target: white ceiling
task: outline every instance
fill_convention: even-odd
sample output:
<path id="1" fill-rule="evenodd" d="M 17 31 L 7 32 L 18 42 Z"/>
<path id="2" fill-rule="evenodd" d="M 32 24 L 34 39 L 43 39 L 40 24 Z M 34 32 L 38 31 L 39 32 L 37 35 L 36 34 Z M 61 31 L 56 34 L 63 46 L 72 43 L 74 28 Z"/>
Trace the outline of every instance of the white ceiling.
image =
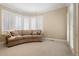
<path id="1" fill-rule="evenodd" d="M 43 13 L 53 10 L 64 7 L 67 5 L 63 3 L 5 3 L 1 4 L 1 5 L 5 6 L 14 10 L 17 10 L 18 12 L 31 13 Z"/>

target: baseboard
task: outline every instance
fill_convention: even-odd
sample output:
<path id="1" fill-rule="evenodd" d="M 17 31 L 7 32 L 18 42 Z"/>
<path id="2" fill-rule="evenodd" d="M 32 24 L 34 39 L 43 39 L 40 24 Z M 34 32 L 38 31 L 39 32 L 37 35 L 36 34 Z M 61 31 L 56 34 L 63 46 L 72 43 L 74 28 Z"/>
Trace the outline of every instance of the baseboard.
<path id="1" fill-rule="evenodd" d="M 46 37 L 42 39 L 46 40 L 50 40 L 61 41 L 67 41 L 65 39 L 61 39 L 51 38 Z"/>

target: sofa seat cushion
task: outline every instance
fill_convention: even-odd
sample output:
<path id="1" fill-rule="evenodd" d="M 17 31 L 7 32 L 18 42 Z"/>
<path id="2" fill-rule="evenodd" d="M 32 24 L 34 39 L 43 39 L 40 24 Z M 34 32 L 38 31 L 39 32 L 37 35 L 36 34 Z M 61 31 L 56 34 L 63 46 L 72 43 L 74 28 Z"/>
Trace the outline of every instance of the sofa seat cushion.
<path id="1" fill-rule="evenodd" d="M 21 37 L 26 38 L 32 38 L 32 35 L 24 35 Z"/>
<path id="2" fill-rule="evenodd" d="M 8 37 L 9 42 L 11 40 L 17 40 L 22 39 L 22 36 L 18 35 L 19 36 L 11 36 L 9 39 Z"/>
<path id="3" fill-rule="evenodd" d="M 16 36 L 15 35 L 15 40 L 18 39 L 22 39 L 24 38 L 20 35 Z"/>
<path id="4" fill-rule="evenodd" d="M 8 38 L 9 42 L 11 40 L 15 40 L 15 37 L 14 36 L 10 36 L 12 37 Z"/>
<path id="5" fill-rule="evenodd" d="M 41 35 L 32 35 L 32 38 L 41 38 L 43 36 Z"/>

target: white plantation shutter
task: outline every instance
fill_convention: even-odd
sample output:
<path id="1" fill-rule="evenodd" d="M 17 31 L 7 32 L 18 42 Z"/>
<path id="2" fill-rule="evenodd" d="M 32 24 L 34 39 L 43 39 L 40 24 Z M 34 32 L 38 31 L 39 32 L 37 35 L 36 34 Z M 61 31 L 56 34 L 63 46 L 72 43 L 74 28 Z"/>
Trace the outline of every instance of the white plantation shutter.
<path id="1" fill-rule="evenodd" d="M 43 30 L 43 16 L 37 16 L 37 26 L 38 24 L 37 29 L 39 30 Z"/>
<path id="2" fill-rule="evenodd" d="M 37 29 L 37 24 L 36 21 L 37 23 L 37 18 L 34 16 L 32 16 L 31 19 L 30 28 L 34 30 Z"/>
<path id="3" fill-rule="evenodd" d="M 4 10 L 2 10 L 2 31 L 4 32 L 12 30 L 19 30 L 23 29 L 28 30 L 28 29 L 37 30 L 38 29 L 39 30 L 43 30 L 43 16 L 24 16 L 19 14 L 15 14 L 15 13 Z"/>
<path id="4" fill-rule="evenodd" d="M 28 29 L 26 30 L 30 29 L 30 21 L 29 16 L 24 16 L 24 28 L 25 30 Z"/>
<path id="5" fill-rule="evenodd" d="M 32 16 L 31 19 L 31 29 L 35 30 L 39 29 L 37 30 L 43 30 L 43 16 Z"/>
<path id="6" fill-rule="evenodd" d="M 13 29 L 14 25 L 14 20 L 15 18 L 14 13 L 4 10 L 2 10 L 2 33 L 4 31 L 8 31 L 12 29 Z"/>
<path id="7" fill-rule="evenodd" d="M 23 19 L 22 15 L 16 15 L 15 22 L 15 28 L 16 30 L 20 30 L 23 29 Z"/>

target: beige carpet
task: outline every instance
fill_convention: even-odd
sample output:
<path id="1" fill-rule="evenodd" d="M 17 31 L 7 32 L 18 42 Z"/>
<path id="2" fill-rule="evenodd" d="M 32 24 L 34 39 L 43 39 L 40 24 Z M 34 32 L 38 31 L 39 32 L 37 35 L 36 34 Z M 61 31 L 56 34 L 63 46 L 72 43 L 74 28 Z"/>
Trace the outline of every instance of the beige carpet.
<path id="1" fill-rule="evenodd" d="M 66 41 L 51 41 L 45 40 L 47 41 L 39 42 L 27 43 L 19 45 L 12 47 L 8 48 L 2 45 L 0 45 L 0 55 L 3 56 L 72 56 L 71 50 L 70 50 L 69 46 L 68 46 Z"/>

